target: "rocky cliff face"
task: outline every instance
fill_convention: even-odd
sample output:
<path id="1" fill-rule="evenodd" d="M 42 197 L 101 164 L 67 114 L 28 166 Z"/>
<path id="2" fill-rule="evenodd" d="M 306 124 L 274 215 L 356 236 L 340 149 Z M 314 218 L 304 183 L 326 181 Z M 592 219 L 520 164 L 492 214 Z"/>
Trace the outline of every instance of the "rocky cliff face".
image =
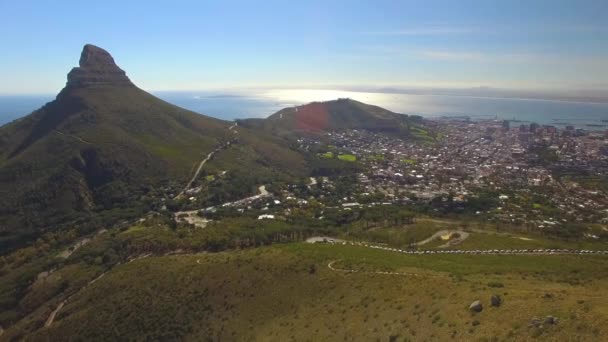
<path id="1" fill-rule="evenodd" d="M 116 65 L 111 55 L 105 50 L 93 45 L 87 44 L 84 47 L 80 57 L 79 66 L 74 68 L 69 72 L 66 88 L 89 87 L 120 86 L 134 86 L 123 70 Z"/>

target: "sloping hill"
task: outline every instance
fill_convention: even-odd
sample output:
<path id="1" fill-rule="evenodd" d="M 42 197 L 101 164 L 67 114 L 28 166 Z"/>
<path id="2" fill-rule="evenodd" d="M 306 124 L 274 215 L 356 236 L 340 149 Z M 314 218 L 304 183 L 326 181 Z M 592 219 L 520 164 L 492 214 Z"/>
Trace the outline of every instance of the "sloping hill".
<path id="1" fill-rule="evenodd" d="M 410 124 L 416 120 L 406 115 L 395 113 L 383 108 L 363 103 L 350 99 L 340 99 L 324 102 L 314 102 L 300 106 L 285 108 L 263 120 L 245 120 L 244 125 L 254 127 L 260 127 L 284 135 L 291 133 L 318 133 L 326 131 L 349 129 L 362 129 L 386 132 L 408 133 Z"/>
<path id="2" fill-rule="evenodd" d="M 56 226 L 85 218 L 84 213 L 109 211 L 134 216 L 133 208 L 142 205 L 140 200 L 162 185 L 169 192 L 185 185 L 195 165 L 211 151 L 235 139 L 235 132 L 228 129 L 231 123 L 201 115 L 169 104 L 136 87 L 116 64 L 108 51 L 87 44 L 82 51 L 80 66 L 69 72 L 67 85 L 54 100 L 28 116 L 0 128 L 0 249 L 7 249 L 13 242 L 26 240 Z M 239 165 L 239 153 L 235 155 L 227 167 L 251 169 L 273 166 L 277 155 L 287 155 L 290 159 L 302 162 L 299 154 L 278 145 L 269 136 L 257 135 L 242 128 L 242 143 L 249 144 L 247 154 L 250 165 Z"/>
<path id="3" fill-rule="evenodd" d="M 89 286 L 74 290 L 48 327 L 43 326 L 64 296 L 60 295 L 43 304 L 31 315 L 6 329 L 6 340 L 61 341 L 77 338 L 89 341 L 95 340 L 258 341 L 312 340 L 317 341 L 358 340 L 402 341 L 495 340 L 518 341 L 606 341 L 608 315 L 605 309 L 608 299 L 596 290 L 607 284 L 605 259 L 590 257 L 584 262 L 577 256 L 453 255 L 405 256 L 377 249 L 325 244 L 285 244 L 230 252 L 149 257 L 117 266 Z M 83 274 L 91 279 L 96 279 L 94 267 L 80 262 L 72 268 L 58 271 L 64 277 Z M 40 281 L 28 297 L 30 301 L 44 296 L 44 291 L 61 281 L 57 273 L 44 282 Z M 559 324 L 546 324 L 540 331 L 530 323 L 535 319 L 542 321 L 549 315 L 558 316 Z M 473 300 L 481 300 L 484 311 L 472 314 L 467 307 Z M 498 307 L 490 306 L 490 298 L 497 294 L 505 301 Z"/>

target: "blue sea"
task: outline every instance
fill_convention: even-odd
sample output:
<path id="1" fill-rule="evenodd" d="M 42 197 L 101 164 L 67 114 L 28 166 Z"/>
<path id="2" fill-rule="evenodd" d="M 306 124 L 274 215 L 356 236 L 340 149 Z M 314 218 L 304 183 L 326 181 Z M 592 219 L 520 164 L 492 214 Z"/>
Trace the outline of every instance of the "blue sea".
<path id="1" fill-rule="evenodd" d="M 283 108 L 313 101 L 323 101 L 345 97 L 380 106 L 399 113 L 420 115 L 426 117 L 457 116 L 468 116 L 472 119 L 496 118 L 562 126 L 568 125 L 588 129 L 608 129 L 608 103 L 591 103 L 528 99 L 492 98 L 461 96 L 371 93 L 329 90 L 314 90 L 288 89 L 284 90 L 229 91 L 156 92 L 154 94 L 166 101 L 193 111 L 226 120 L 241 118 L 264 118 Z M 17 96 L 0 96 L 0 126 L 29 113 L 54 99 L 55 95 L 19 95 Z"/>

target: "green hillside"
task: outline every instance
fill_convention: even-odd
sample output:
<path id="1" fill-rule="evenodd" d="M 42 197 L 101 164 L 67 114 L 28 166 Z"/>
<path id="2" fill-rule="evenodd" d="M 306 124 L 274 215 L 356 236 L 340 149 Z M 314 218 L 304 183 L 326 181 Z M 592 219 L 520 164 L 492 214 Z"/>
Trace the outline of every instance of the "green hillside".
<path id="1" fill-rule="evenodd" d="M 421 125 L 418 118 L 392 112 L 381 107 L 370 105 L 350 99 L 340 99 L 326 102 L 314 102 L 300 106 L 285 108 L 273 114 L 266 119 L 255 119 L 243 120 L 244 125 L 268 130 L 280 135 L 289 135 L 294 132 L 303 133 L 317 133 L 328 131 L 350 129 L 363 129 L 388 133 L 397 133 L 404 137 L 414 136 L 410 131 L 413 127 Z"/>
<path id="2" fill-rule="evenodd" d="M 7 251 L 14 246 L 34 239 L 42 232 L 89 221 L 105 211 L 102 222 L 91 223 L 83 229 L 91 231 L 120 219 L 137 217 L 150 209 L 150 201 L 177 194 L 192 176 L 197 164 L 211 151 L 228 146 L 230 141 L 234 150 L 221 166 L 228 170 L 247 169 L 255 173 L 274 168 L 279 173 L 290 172 L 290 165 L 296 166 L 294 174 L 304 170 L 302 155 L 287 148 L 271 136 L 248 131 L 244 128 L 230 131 L 231 123 L 201 115 L 175 106 L 158 99 L 133 85 L 107 52 L 88 44 L 83 51 L 79 67 L 70 72 L 67 85 L 54 100 L 28 116 L 0 128 L 0 250 Z"/>
<path id="3" fill-rule="evenodd" d="M 535 338 L 554 341 L 573 340 L 600 340 L 607 336 L 606 297 L 598 296 L 596 290 L 606 285 L 607 274 L 601 257 L 581 259 L 575 256 L 407 256 L 359 247 L 303 244 L 291 244 L 243 251 L 156 257 L 151 257 L 118 266 L 90 285 L 75 293 L 63 307 L 49 327 L 39 328 L 59 302 L 54 302 L 7 331 L 7 337 L 21 336 L 33 341 L 64 340 L 76 336 L 85 340 L 192 340 L 382 340 L 410 341 L 421 340 L 529 340 Z M 479 298 L 485 307 L 481 313 L 470 313 L 468 305 Z M 536 319 L 544 320 L 548 316 L 557 317 L 559 323 L 536 326 L 531 323 Z M 503 302 L 499 307 L 491 307 L 491 295 L 499 295 Z M 82 264 L 70 272 L 85 274 L 87 269 Z M 581 282 L 574 286 L 570 282 L 575 278 Z M 342 269 L 354 269 L 353 273 L 344 273 Z"/>

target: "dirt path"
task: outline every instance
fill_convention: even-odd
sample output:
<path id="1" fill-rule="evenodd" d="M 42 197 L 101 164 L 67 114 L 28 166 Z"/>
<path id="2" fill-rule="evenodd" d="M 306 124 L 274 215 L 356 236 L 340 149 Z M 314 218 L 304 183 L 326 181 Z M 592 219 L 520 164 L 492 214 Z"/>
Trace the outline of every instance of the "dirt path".
<path id="1" fill-rule="evenodd" d="M 71 137 L 85 144 L 87 144 L 91 145 L 92 143 L 85 140 L 75 135 L 63 133 L 63 132 L 57 130 L 53 130 L 57 133 L 61 135 Z"/>
<path id="2" fill-rule="evenodd" d="M 59 304 L 51 313 L 45 322 L 44 327 L 48 328 L 52 325 L 56 317 L 56 316 L 59 312 L 68 302 L 71 298 L 97 281 L 102 278 L 105 274 L 111 270 L 112 269 L 109 269 L 98 276 L 79 289 L 78 291 L 73 294 L 69 296 L 61 302 Z M 114 267 L 118 266 L 122 263 L 118 263 Z"/>
<path id="3" fill-rule="evenodd" d="M 66 259 L 69 257 L 77 250 L 81 247 L 87 244 L 91 241 L 91 238 L 83 238 L 65 250 L 61 252 L 58 256 L 62 258 Z"/>
<path id="4" fill-rule="evenodd" d="M 417 218 L 417 222 L 429 222 L 442 224 L 455 225 L 457 224 L 457 222 L 446 220 L 437 219 L 429 218 Z"/>
<path id="5" fill-rule="evenodd" d="M 469 237 L 470 233 L 458 230 L 442 230 L 437 232 L 428 238 L 421 241 L 415 243 L 416 246 L 420 246 L 428 243 L 433 241 L 438 238 L 441 237 L 454 234 L 457 233 L 461 236 L 458 238 L 453 240 L 445 239 L 446 243 L 438 247 L 443 248 L 448 247 L 459 244 Z"/>
<path id="6" fill-rule="evenodd" d="M 46 321 L 44 325 L 44 327 L 50 327 L 54 321 L 55 318 L 57 313 L 61 310 L 66 303 L 67 302 L 67 298 L 66 300 L 62 301 L 51 313 Z"/>
<path id="7" fill-rule="evenodd" d="M 396 272 L 382 271 L 362 271 L 351 269 L 343 269 L 334 267 L 333 264 L 340 260 L 335 260 L 330 262 L 329 262 L 327 266 L 330 270 L 337 272 L 348 273 L 353 273 L 376 274 L 387 275 L 408 276 L 419 277 L 422 275 L 415 273 Z"/>

